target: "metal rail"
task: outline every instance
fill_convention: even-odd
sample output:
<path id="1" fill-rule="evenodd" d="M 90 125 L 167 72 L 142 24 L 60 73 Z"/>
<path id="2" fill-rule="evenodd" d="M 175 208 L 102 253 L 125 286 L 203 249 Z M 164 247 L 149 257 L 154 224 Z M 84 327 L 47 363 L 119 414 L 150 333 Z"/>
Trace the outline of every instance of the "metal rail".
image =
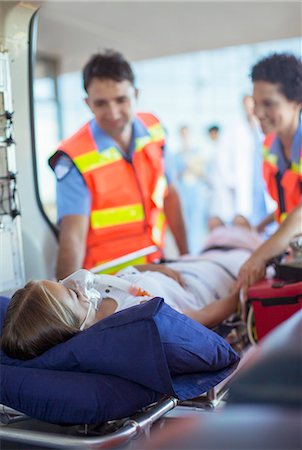
<path id="1" fill-rule="evenodd" d="M 37 431 L 32 431 L 14 428 L 2 424 L 0 427 L 0 438 L 4 440 L 23 443 L 24 444 L 43 445 L 50 448 L 65 449 L 92 450 L 106 448 L 112 448 L 127 443 L 131 439 L 149 431 L 152 424 L 166 413 L 174 408 L 178 404 L 178 400 L 172 397 L 161 400 L 144 412 L 138 414 L 125 422 L 121 429 L 104 436 L 78 436 L 66 436 L 62 434 Z"/>

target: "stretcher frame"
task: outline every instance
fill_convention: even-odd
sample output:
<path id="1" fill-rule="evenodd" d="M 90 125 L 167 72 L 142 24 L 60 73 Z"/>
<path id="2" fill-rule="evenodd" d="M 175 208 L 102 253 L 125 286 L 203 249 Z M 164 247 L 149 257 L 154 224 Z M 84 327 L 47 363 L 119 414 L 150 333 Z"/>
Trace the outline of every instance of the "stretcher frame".
<path id="1" fill-rule="evenodd" d="M 58 433 L 28 430 L 14 425 L 18 424 L 22 421 L 28 422 L 31 418 L 23 414 L 18 411 L 3 405 L 0 406 L 0 439 L 12 442 L 35 445 L 43 445 L 47 448 L 89 450 L 107 448 L 113 448 L 117 446 L 126 445 L 130 440 L 138 438 L 143 435 L 148 436 L 152 424 L 178 405 L 178 400 L 173 397 L 166 397 L 133 416 L 121 421 L 120 428 L 106 435 L 93 435 L 89 435 L 89 425 L 83 425 L 81 432 L 85 435 L 76 434 L 76 429 L 73 435 Z M 65 427 L 61 430 L 67 429 L 69 427 Z"/>
<path id="2" fill-rule="evenodd" d="M 47 448 L 89 450 L 96 449 L 120 447 L 128 444 L 131 440 L 140 438 L 142 436 L 148 437 L 150 434 L 150 428 L 157 421 L 166 415 L 172 417 L 175 412 L 171 410 L 177 409 L 176 417 L 180 417 L 188 414 L 193 415 L 197 410 L 199 413 L 223 407 L 227 398 L 230 383 L 235 375 L 243 368 L 255 351 L 255 347 L 249 347 L 233 373 L 224 380 L 204 394 L 191 400 L 180 401 L 174 397 L 165 397 L 132 416 L 127 418 L 108 422 L 119 428 L 104 435 L 104 431 L 100 427 L 88 425 L 73 426 L 73 435 L 67 434 L 69 427 L 56 426 L 60 432 L 39 431 L 41 424 L 47 425 L 47 422 L 35 421 L 37 424 L 38 431 L 26 429 L 26 425 L 33 419 L 18 411 L 4 405 L 0 405 L 0 440 L 25 444 L 38 445 L 43 445 Z M 25 422 L 25 427 L 19 428 L 20 422 Z M 98 433 L 103 433 L 100 435 L 95 435 Z"/>

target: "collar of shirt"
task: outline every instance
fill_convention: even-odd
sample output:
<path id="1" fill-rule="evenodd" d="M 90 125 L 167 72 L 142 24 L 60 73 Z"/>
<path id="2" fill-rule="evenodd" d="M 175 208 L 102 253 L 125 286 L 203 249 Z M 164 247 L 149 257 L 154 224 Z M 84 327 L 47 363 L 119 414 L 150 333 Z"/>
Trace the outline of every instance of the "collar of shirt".
<path id="1" fill-rule="evenodd" d="M 294 135 L 292 143 L 291 153 L 291 157 L 290 162 L 285 158 L 281 142 L 278 137 L 274 140 L 270 152 L 277 156 L 278 166 L 279 170 L 283 175 L 284 171 L 290 167 L 291 162 L 299 163 L 300 159 L 300 154 L 302 146 L 302 121 L 300 117 L 299 125 Z"/>
<path id="2" fill-rule="evenodd" d="M 137 139 L 144 137 L 150 137 L 148 130 L 142 122 L 138 117 L 134 117 L 132 124 L 132 132 L 131 139 L 129 147 L 129 153 L 127 154 L 123 151 L 115 140 L 109 135 L 100 128 L 95 119 L 92 119 L 89 123 L 90 130 L 92 134 L 94 140 L 97 146 L 97 150 L 100 152 L 104 151 L 112 147 L 116 148 L 122 155 L 125 160 L 131 160 L 137 146 Z"/>

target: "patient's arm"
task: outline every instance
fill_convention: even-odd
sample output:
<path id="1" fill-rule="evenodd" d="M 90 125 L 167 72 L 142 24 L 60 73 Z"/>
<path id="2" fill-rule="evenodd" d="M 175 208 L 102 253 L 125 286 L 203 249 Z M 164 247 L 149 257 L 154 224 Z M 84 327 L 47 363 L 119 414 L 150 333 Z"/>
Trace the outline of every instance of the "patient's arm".
<path id="1" fill-rule="evenodd" d="M 275 211 L 268 215 L 257 225 L 256 230 L 258 233 L 262 233 L 266 230 L 265 229 L 267 226 L 275 221 Z"/>
<path id="2" fill-rule="evenodd" d="M 184 287 L 184 282 L 180 272 L 177 271 L 170 268 L 163 264 L 141 264 L 143 265 L 138 265 L 134 266 L 135 268 L 141 272 L 150 271 L 154 271 L 159 272 L 173 279 L 183 287 Z"/>
<path id="3" fill-rule="evenodd" d="M 189 309 L 183 310 L 183 314 L 187 315 L 196 321 L 209 328 L 211 328 L 217 325 L 227 318 L 236 311 L 239 301 L 239 294 L 238 290 L 232 293 L 223 299 L 214 302 L 201 309 L 197 310 L 193 310 Z"/>

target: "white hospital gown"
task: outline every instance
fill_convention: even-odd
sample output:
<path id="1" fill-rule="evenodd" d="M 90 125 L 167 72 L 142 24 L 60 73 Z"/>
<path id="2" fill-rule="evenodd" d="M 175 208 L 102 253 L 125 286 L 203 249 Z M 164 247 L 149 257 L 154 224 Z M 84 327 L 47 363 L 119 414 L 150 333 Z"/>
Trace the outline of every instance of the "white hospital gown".
<path id="1" fill-rule="evenodd" d="M 130 266 L 117 273 L 118 276 L 140 287 L 149 293 L 150 296 L 135 297 L 127 293 L 116 288 L 107 287 L 106 296 L 114 299 L 118 304 L 116 312 L 141 303 L 155 297 L 162 297 L 170 306 L 179 311 L 189 308 L 194 309 L 200 309 L 213 301 L 224 297 L 228 294 L 241 265 L 250 255 L 250 251 L 237 249 L 225 252 L 219 251 L 215 251 L 207 252 L 206 256 L 201 256 L 196 259 L 180 261 L 167 264 L 167 266 L 180 272 L 185 283 L 184 287 L 180 286 L 178 282 L 162 273 L 154 271 L 139 272 L 136 268 Z"/>

